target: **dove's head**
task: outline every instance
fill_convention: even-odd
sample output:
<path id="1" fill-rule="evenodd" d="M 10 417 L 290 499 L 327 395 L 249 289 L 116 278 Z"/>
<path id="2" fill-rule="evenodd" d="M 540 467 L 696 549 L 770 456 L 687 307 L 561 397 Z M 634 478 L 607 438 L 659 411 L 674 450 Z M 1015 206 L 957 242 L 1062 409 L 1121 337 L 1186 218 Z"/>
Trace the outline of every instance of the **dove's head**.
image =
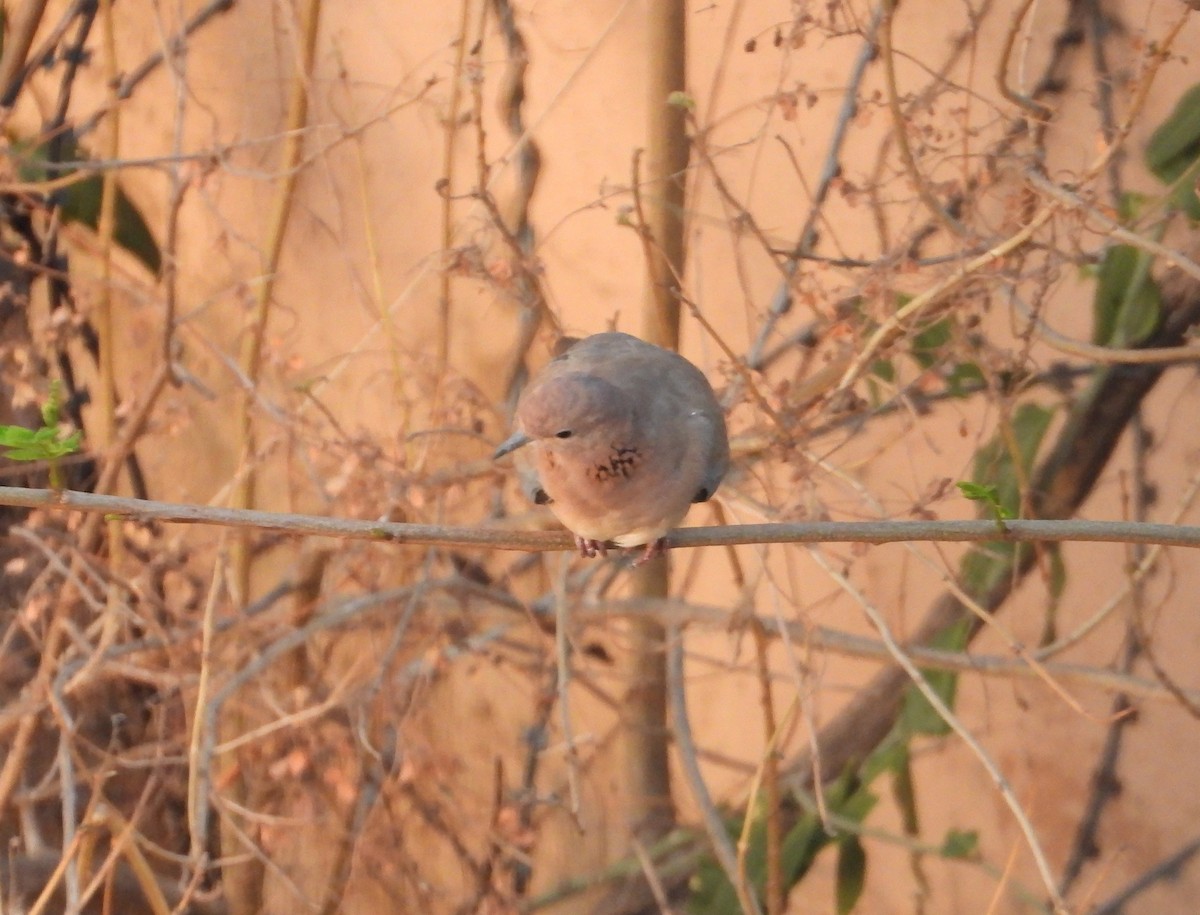
<path id="1" fill-rule="evenodd" d="M 627 441 L 633 420 L 633 404 L 617 386 L 592 374 L 568 372 L 546 380 L 530 389 L 520 401 L 517 414 L 520 431 L 502 444 L 496 453 L 497 458 L 533 441 L 539 441 L 560 453 L 582 452 L 600 446 L 607 448 L 615 442 Z"/>

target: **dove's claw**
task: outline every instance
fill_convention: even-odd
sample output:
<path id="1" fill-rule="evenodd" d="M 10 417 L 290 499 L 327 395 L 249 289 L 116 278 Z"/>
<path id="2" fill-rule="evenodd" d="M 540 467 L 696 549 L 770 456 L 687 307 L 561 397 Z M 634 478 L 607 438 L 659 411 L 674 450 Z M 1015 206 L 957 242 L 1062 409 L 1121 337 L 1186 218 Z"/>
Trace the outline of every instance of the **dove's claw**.
<path id="1" fill-rule="evenodd" d="M 607 557 L 607 547 L 605 542 L 576 535 L 575 542 L 581 556 L 585 558 L 593 558 L 597 556 Z"/>
<path id="2" fill-rule="evenodd" d="M 666 549 L 666 542 L 665 537 L 661 537 L 646 544 L 645 548 L 639 557 L 633 560 L 633 566 L 635 567 L 664 554 Z"/>

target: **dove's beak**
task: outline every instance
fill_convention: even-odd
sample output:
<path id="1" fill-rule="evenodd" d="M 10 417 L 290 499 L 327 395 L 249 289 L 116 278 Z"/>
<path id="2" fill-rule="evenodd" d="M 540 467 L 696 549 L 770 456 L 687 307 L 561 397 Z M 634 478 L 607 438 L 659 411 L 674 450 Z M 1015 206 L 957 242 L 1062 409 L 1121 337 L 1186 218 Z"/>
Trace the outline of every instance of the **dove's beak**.
<path id="1" fill-rule="evenodd" d="M 533 439 L 523 432 L 516 432 L 501 444 L 496 450 L 493 455 L 493 460 L 498 459 L 530 443 Z"/>

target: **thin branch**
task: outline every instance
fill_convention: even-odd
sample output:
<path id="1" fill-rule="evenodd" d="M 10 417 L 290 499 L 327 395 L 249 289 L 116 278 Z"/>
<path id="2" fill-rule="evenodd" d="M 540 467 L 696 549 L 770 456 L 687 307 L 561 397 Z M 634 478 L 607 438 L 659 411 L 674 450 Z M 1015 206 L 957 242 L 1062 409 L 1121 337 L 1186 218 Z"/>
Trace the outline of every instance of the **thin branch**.
<path id="1" fill-rule="evenodd" d="M 235 0 L 212 0 L 195 12 L 166 46 L 151 54 L 129 73 L 119 79 L 114 87 L 117 103 L 130 97 L 137 86 L 156 70 L 170 55 L 178 53 L 186 48 L 187 39 L 216 15 L 229 11 L 235 4 Z M 112 109 L 112 104 L 105 104 L 80 123 L 75 132 L 77 137 L 82 137 L 94 130 Z"/>
<path id="2" fill-rule="evenodd" d="M 336 608 L 316 616 L 305 626 L 292 630 L 255 654 L 254 658 L 234 673 L 220 689 L 215 691 L 202 712 L 202 721 L 198 726 L 200 736 L 194 764 L 195 779 L 193 792 L 196 798 L 193 833 L 202 836 L 208 836 L 210 805 L 204 801 L 210 798 L 213 779 L 213 759 L 217 751 L 217 723 L 223 706 L 232 696 L 283 657 L 306 643 L 317 633 L 340 626 L 373 609 L 411 600 L 415 595 L 431 592 L 438 587 L 438 582 L 424 582 L 414 586 L 369 594 L 342 602 Z"/>
<path id="3" fill-rule="evenodd" d="M 755 895 L 749 886 L 739 878 L 738 857 L 726 829 L 725 824 L 713 801 L 699 766 L 696 744 L 692 735 L 686 701 L 682 632 L 675 627 L 667 638 L 667 680 L 674 736 L 677 745 L 685 779 L 700 810 L 707 836 L 717 861 L 736 892 L 744 912 L 761 915 L 761 908 Z"/>
<path id="4" fill-rule="evenodd" d="M 1004 97 L 1021 108 L 1037 122 L 1046 122 L 1052 114 L 1049 108 L 1033 97 L 1014 90 L 1009 84 L 1007 75 L 1011 56 L 1016 37 L 1021 29 L 1021 24 L 1032 6 L 1033 0 L 1026 0 L 1017 11 L 1005 38 L 1005 42 L 1000 56 L 997 62 L 996 83 Z"/>
<path id="5" fill-rule="evenodd" d="M 873 14 L 872 20 L 851 70 L 825 159 L 812 197 L 810 209 L 793 251 L 784 263 L 785 277 L 776 288 L 767 315 L 746 358 L 746 364 L 755 370 L 763 367 L 763 351 L 774 328 L 792 307 L 791 279 L 802 259 L 810 258 L 817 241 L 816 226 L 835 178 L 841 173 L 841 152 L 851 125 L 858 110 L 858 91 L 870 63 L 877 54 L 876 37 L 883 12 L 883 4 L 879 3 Z"/>
<path id="6" fill-rule="evenodd" d="M 311 515 L 244 510 L 108 496 L 79 492 L 0 486 L 0 505 L 112 514 L 137 520 L 247 528 L 291 534 L 396 543 L 487 548 L 535 552 L 575 549 L 573 539 L 568 532 L 519 531 L 498 527 L 469 527 L 331 518 Z M 947 542 L 1085 542 L 1140 543 L 1200 548 L 1200 526 L 1118 521 L 1020 519 L 997 522 L 993 520 L 812 522 L 789 522 L 680 528 L 667 536 L 667 547 L 729 546 L 738 544 L 848 542 L 879 544 L 914 541 Z"/>
<path id="7" fill-rule="evenodd" d="M 16 11 L 9 14 L 3 51 L 0 61 L 0 104 L 8 108 L 14 105 L 24 79 L 26 59 L 34 37 L 44 14 L 47 0 L 26 0 Z"/>
<path id="8" fill-rule="evenodd" d="M 905 672 L 919 691 L 942 719 L 970 749 L 986 771 L 1012 814 L 1034 859 L 1044 885 L 1057 913 L 1066 913 L 1067 909 L 1038 837 L 1010 782 L 989 753 L 953 712 L 921 672 L 917 665 L 895 640 L 883 615 L 853 583 L 830 565 L 819 550 L 812 550 L 811 555 L 832 579 L 859 604 L 886 645 L 894 660 Z"/>
<path id="9" fill-rule="evenodd" d="M 1048 204 L 1036 213 L 1026 225 L 1004 240 L 962 266 L 949 276 L 914 298 L 886 319 L 861 347 L 854 362 L 844 373 L 837 386 L 838 392 L 848 389 L 869 365 L 879 358 L 880 351 L 905 333 L 919 318 L 930 319 L 933 315 L 933 306 L 976 274 L 1026 245 L 1037 231 L 1050 220 L 1058 208 L 1057 204 Z"/>
<path id="10" fill-rule="evenodd" d="M 1069 207 L 1082 211 L 1089 219 L 1099 223 L 1106 235 L 1152 254 L 1200 282 L 1200 264 L 1176 250 L 1172 249 L 1161 243 L 1132 231 L 1077 195 L 1070 187 L 1055 183 L 1034 169 L 1027 169 L 1026 174 L 1027 179 L 1042 191 Z"/>
<path id="11" fill-rule="evenodd" d="M 952 216 L 935 196 L 920 171 L 908 139 L 909 120 L 902 108 L 897 87 L 895 68 L 895 56 L 892 40 L 892 36 L 897 0 L 884 0 L 885 15 L 883 23 L 878 33 L 884 68 L 889 110 L 893 120 L 893 133 L 901 161 L 921 201 L 934 217 L 946 227 L 953 235 L 961 237 L 967 234 L 965 227 Z"/>
<path id="12" fill-rule="evenodd" d="M 1177 879 L 1181 870 L 1200 850 L 1200 838 L 1196 838 L 1149 870 L 1112 897 L 1090 911 L 1090 915 L 1121 915 L 1125 910 L 1126 905 L 1135 897 L 1160 881 Z"/>
<path id="13" fill-rule="evenodd" d="M 1041 662 L 1041 672 L 1012 655 L 987 655 L 907 644 L 904 651 L 923 668 L 970 673 L 976 675 L 1005 678 L 1044 679 L 1046 674 L 1055 680 L 1113 692 L 1122 692 L 1136 698 L 1166 702 L 1178 700 L 1171 690 L 1155 680 L 1110 669 L 1071 663 Z M 666 626 L 697 625 L 728 630 L 732 612 L 726 607 L 697 604 L 674 599 L 658 600 L 634 598 L 626 600 L 581 603 L 571 609 L 577 623 L 638 615 L 653 615 Z M 828 652 L 858 658 L 882 660 L 891 658 L 886 646 L 877 639 L 824 626 L 811 626 L 796 620 L 781 620 L 770 614 L 739 614 L 747 625 L 759 625 L 771 638 L 782 638 L 816 651 Z M 1200 698 L 1200 690 L 1192 689 L 1185 694 L 1192 702 Z"/>

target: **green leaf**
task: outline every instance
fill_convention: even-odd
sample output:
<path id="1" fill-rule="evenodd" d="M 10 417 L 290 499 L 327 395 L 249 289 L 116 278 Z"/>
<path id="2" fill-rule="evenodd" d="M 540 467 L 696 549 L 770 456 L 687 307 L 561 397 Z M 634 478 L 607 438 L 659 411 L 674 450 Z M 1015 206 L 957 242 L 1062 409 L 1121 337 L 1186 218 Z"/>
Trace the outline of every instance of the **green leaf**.
<path id="1" fill-rule="evenodd" d="M 691 96 L 682 91 L 677 90 L 670 93 L 667 98 L 667 104 L 670 106 L 680 108 L 690 112 L 694 112 L 696 108 L 696 102 Z"/>
<path id="2" fill-rule="evenodd" d="M 50 384 L 47 400 L 40 411 L 44 427 L 56 427 L 60 421 L 61 409 L 62 385 L 60 379 L 53 379 Z"/>
<path id="3" fill-rule="evenodd" d="M 928 368 L 937 361 L 941 354 L 941 350 L 951 341 L 952 331 L 949 318 L 942 318 L 922 330 L 912 338 L 911 351 L 914 358 L 922 368 Z"/>
<path id="4" fill-rule="evenodd" d="M 1127 191 L 1122 193 L 1118 201 L 1118 218 L 1124 224 L 1136 222 L 1142 215 L 1150 199 L 1147 195 L 1133 191 Z"/>
<path id="5" fill-rule="evenodd" d="M 909 685 L 906 692 L 899 722 L 901 732 L 907 736 L 919 734 L 941 736 L 950 732 L 949 726 L 916 685 Z M 952 709 L 955 701 L 958 674 L 952 671 L 923 669 L 922 674 L 929 685 L 946 706 Z M 930 647 L 953 651 L 962 651 L 966 646 L 970 625 L 964 620 L 946 628 L 931 641 Z"/>
<path id="6" fill-rule="evenodd" d="M 968 481 L 960 481 L 955 484 L 967 499 L 979 502 L 998 520 L 1006 520 L 1013 517 L 1012 512 L 1001 503 L 997 486 L 990 484 L 981 484 Z"/>
<path id="7" fill-rule="evenodd" d="M 152 233 L 140 212 L 118 183 L 114 212 L 114 242 L 136 257 L 152 273 L 157 274 L 161 266 L 161 253 Z M 63 211 L 64 220 L 82 222 L 94 231 L 98 229 L 103 189 L 103 176 L 95 175 L 69 186 L 63 191 Z"/>
<path id="8" fill-rule="evenodd" d="M 739 904 L 737 894 L 717 861 L 712 856 L 705 856 L 699 862 L 689 882 L 688 910 L 696 915 L 722 915 L 726 913 L 739 911 Z M 726 832 L 735 842 L 740 832 L 740 823 L 735 820 L 726 820 L 725 824 Z"/>
<path id="9" fill-rule="evenodd" d="M 836 875 L 836 910 L 839 915 L 850 915 L 862 894 L 865 884 L 866 860 L 865 850 L 857 836 L 850 835 L 838 843 L 838 857 Z"/>
<path id="10" fill-rule="evenodd" d="M 860 768 L 861 777 L 865 783 L 869 784 L 880 774 L 886 772 L 895 774 L 907 765 L 908 749 L 906 741 L 895 737 L 897 732 L 893 731 L 892 735 L 885 739 L 867 759 Z"/>
<path id="11" fill-rule="evenodd" d="M 1117 347 L 1127 347 L 1139 343 L 1147 337 L 1159 323 L 1161 312 L 1161 298 L 1157 287 L 1149 272 L 1154 258 L 1143 250 L 1127 245 L 1114 245 L 1108 249 L 1097 273 L 1097 283 L 1094 299 L 1094 320 L 1093 339 L 1096 344 Z"/>
<path id="12" fill-rule="evenodd" d="M 737 895 L 723 870 L 713 858 L 707 857 L 700 861 L 689 883 L 688 911 L 696 915 L 723 915 L 740 911 Z"/>
<path id="13" fill-rule="evenodd" d="M 954 859 L 969 859 L 978 856 L 979 837 L 977 831 L 963 831 L 951 829 L 947 832 L 939 853 L 944 857 Z"/>
<path id="14" fill-rule="evenodd" d="M 878 801 L 877 795 L 868 789 L 865 783 L 857 786 L 855 790 L 846 797 L 844 801 L 831 808 L 840 816 L 846 820 L 861 824 L 876 805 Z"/>
<path id="15" fill-rule="evenodd" d="M 871 366 L 871 373 L 877 377 L 885 381 L 890 383 L 895 381 L 895 368 L 893 364 L 890 360 L 875 360 Z"/>
<path id="16" fill-rule="evenodd" d="M 818 854 L 829 844 L 839 845 L 839 900 L 846 899 L 851 908 L 862 890 L 861 882 L 855 887 L 865 869 L 865 859 L 860 848 L 847 850 L 847 844 L 859 841 L 852 834 L 830 835 L 814 812 L 802 815 L 781 841 L 779 868 L 785 888 L 790 889 L 809 872 Z M 712 858 L 706 857 L 698 865 L 689 883 L 688 910 L 696 915 L 726 915 L 740 911 L 737 895 L 724 872 Z M 862 823 L 877 803 L 878 797 L 861 778 L 857 768 L 849 767 L 824 790 L 827 808 L 841 820 Z M 750 826 L 746 856 L 746 873 L 752 885 L 760 892 L 764 889 L 766 874 L 766 811 L 761 809 L 754 814 L 755 822 Z M 742 832 L 742 824 L 734 818 L 724 822 L 727 832 L 735 842 Z M 888 770 L 888 766 L 876 764 L 871 777 Z M 863 857 L 862 863 L 855 864 L 855 855 Z M 843 867 L 847 869 L 845 879 L 840 874 Z M 884 759 L 877 750 L 874 759 Z"/>
<path id="17" fill-rule="evenodd" d="M 1200 202 L 1194 186 L 1194 179 L 1200 171 L 1200 83 L 1184 93 L 1171 113 L 1152 135 L 1147 145 L 1145 159 L 1148 168 L 1166 185 L 1179 184 L 1170 202 L 1177 208 L 1183 210 L 1193 219 L 1200 219 Z"/>
<path id="18" fill-rule="evenodd" d="M 962 397 L 966 395 L 969 388 L 976 388 L 983 385 L 984 376 L 982 371 L 976 363 L 964 362 L 956 365 L 946 379 L 948 391 L 956 397 Z"/>
<path id="19" fill-rule="evenodd" d="M 895 802 L 900 814 L 905 835 L 915 837 L 919 835 L 919 820 L 917 808 L 916 789 L 911 766 L 911 754 L 909 750 L 909 741 L 896 741 L 905 751 L 897 759 L 893 770 L 892 791 Z"/>
<path id="20" fill-rule="evenodd" d="M 1020 507 L 1020 480 L 1028 477 L 1039 446 L 1053 416 L 1052 411 L 1033 404 L 1021 405 L 1012 418 L 1010 433 L 1015 445 L 1020 470 L 1001 430 L 976 453 L 969 495 L 960 482 L 960 489 L 969 498 L 982 497 L 982 515 L 990 515 L 1000 526 L 1006 518 L 1018 517 Z M 963 559 L 960 568 L 960 578 L 970 593 L 977 594 L 986 592 L 1001 575 L 1007 574 L 1019 544 L 998 541 L 976 544 Z"/>
<path id="21" fill-rule="evenodd" d="M 118 178 L 114 214 L 114 242 L 135 257 L 152 272 L 157 274 L 161 267 L 161 252 L 147 223 L 139 210 L 125 192 Z M 64 221 L 82 223 L 94 231 L 98 229 L 103 185 L 103 177 L 97 173 L 61 189 L 62 213 Z M 24 181 L 37 181 L 74 174 L 79 170 L 55 169 L 52 174 L 45 166 L 47 159 L 47 146 L 17 141 L 13 145 L 20 156 L 19 174 Z M 76 161 L 88 158 L 86 152 L 81 151 L 75 143 L 67 141 L 62 144 L 61 156 L 68 161 Z"/>
<path id="22" fill-rule="evenodd" d="M 1038 448 L 1053 415 L 1052 411 L 1033 404 L 1024 404 L 1018 408 L 1011 421 L 1011 433 L 1017 447 L 1020 474 L 1004 438 L 999 432 L 978 451 L 974 464 L 973 483 L 995 486 L 999 505 L 1016 517 L 1020 508 L 1019 479 L 1029 475 Z"/>
<path id="23" fill-rule="evenodd" d="M 0 446 L 9 447 L 22 447 L 31 444 L 34 438 L 35 431 L 16 426 L 0 425 Z"/>
<path id="24" fill-rule="evenodd" d="M 1044 546 L 1050 561 L 1049 591 L 1053 601 L 1056 605 L 1064 593 L 1067 579 L 1066 567 L 1062 557 L 1062 552 L 1060 544 L 1052 543 L 1046 543 Z"/>
<path id="25" fill-rule="evenodd" d="M 81 433 L 76 432 L 64 438 L 57 427 L 44 427 L 34 430 L 14 426 L 0 425 L 0 447 L 5 448 L 3 456 L 11 460 L 24 461 L 35 461 L 54 460 L 76 452 L 81 442 Z"/>
<path id="26" fill-rule="evenodd" d="M 78 451 L 82 438 L 82 433 L 76 432 L 64 439 L 59 439 L 47 445 L 48 455 L 49 458 L 57 458 L 64 457 Z"/>
<path id="27" fill-rule="evenodd" d="M 817 818 L 810 814 L 802 817 L 785 836 L 781 844 L 780 855 L 780 867 L 785 885 L 789 887 L 795 885 L 808 872 L 821 848 L 828 842 L 829 838 Z"/>
<path id="28" fill-rule="evenodd" d="M 978 543 L 964 556 L 960 565 L 960 578 L 967 591 L 972 594 L 986 594 L 1000 577 L 1011 572 L 1014 554 L 1021 545 L 1009 542 Z"/>
<path id="29" fill-rule="evenodd" d="M 1039 645 L 1046 646 L 1056 641 L 1058 634 L 1058 611 L 1062 595 L 1065 589 L 1067 573 L 1060 544 L 1046 543 L 1043 547 L 1043 555 L 1048 561 L 1048 578 L 1049 602 L 1043 622 Z"/>
<path id="30" fill-rule="evenodd" d="M 789 888 L 799 882 L 812 866 L 818 853 L 835 839 L 826 832 L 819 818 L 812 814 L 805 814 L 783 838 L 780 853 L 780 865 L 784 883 Z M 843 819 L 857 823 L 862 823 L 878 801 L 878 797 L 860 780 L 858 772 L 851 768 L 843 772 L 834 782 L 827 786 L 825 799 L 828 809 Z"/>
<path id="31" fill-rule="evenodd" d="M 1145 156 L 1147 167 L 1164 182 L 1174 181 L 1200 154 L 1200 83 L 1185 91 L 1170 115 L 1153 133 L 1147 145 Z"/>

